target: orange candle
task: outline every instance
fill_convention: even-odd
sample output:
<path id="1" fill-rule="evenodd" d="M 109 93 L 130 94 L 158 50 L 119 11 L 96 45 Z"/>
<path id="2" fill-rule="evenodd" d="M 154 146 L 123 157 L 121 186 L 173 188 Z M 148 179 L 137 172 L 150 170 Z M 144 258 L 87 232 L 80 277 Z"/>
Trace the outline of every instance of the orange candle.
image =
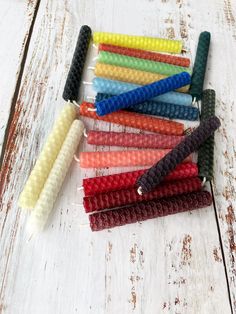
<path id="1" fill-rule="evenodd" d="M 140 166 L 148 166 L 152 165 L 157 162 L 165 156 L 171 149 L 163 149 L 161 150 L 138 150 L 122 151 L 90 152 L 84 152 L 80 153 L 80 164 L 81 168 L 96 168 L 117 167 Z"/>
<path id="2" fill-rule="evenodd" d="M 158 118 L 146 115 L 125 111 L 119 111 L 102 116 L 98 116 L 95 111 L 89 111 L 90 109 L 94 109 L 94 105 L 91 103 L 83 102 L 80 106 L 80 115 L 83 116 L 95 119 L 113 123 L 121 125 L 126 126 L 157 133 L 169 135 L 183 135 L 184 131 L 184 125 L 181 123 L 173 121 Z"/>

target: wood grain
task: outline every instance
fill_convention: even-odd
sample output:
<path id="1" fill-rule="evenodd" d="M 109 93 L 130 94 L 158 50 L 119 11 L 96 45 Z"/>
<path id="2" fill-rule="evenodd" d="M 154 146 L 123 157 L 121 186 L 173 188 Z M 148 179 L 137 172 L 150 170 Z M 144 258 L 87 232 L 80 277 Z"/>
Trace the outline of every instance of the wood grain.
<path id="1" fill-rule="evenodd" d="M 231 313 L 224 263 L 226 259 L 232 299 L 235 281 L 234 264 L 235 249 L 233 240 L 235 219 L 233 212 L 234 190 L 235 185 L 234 160 L 235 156 L 233 114 L 233 81 L 234 65 L 222 61 L 231 58 L 235 43 L 233 19 L 229 24 L 225 17 L 234 13 L 229 1 L 207 1 L 200 0 L 196 3 L 183 0 L 100 1 L 96 0 L 67 1 L 41 0 L 29 48 L 12 124 L 9 129 L 9 142 L 5 152 L 4 163 L 8 162 L 9 166 L 5 171 L 5 179 L 1 184 L 0 223 L 1 240 L 0 245 L 0 313 L 46 313 L 95 313 L 143 313 Z M 82 206 L 82 192 L 76 192 L 83 177 L 118 171 L 112 169 L 81 171 L 76 163 L 72 165 L 55 206 L 55 210 L 44 233 L 29 241 L 25 229 L 27 213 L 17 207 L 18 196 L 56 116 L 63 105 L 62 91 L 81 24 L 88 24 L 95 30 L 159 36 L 184 39 L 186 48 L 194 54 L 199 32 L 206 29 L 214 33 L 206 87 L 215 87 L 218 97 L 217 112 L 223 122 L 223 126 L 217 136 L 215 195 L 220 229 L 219 234 L 213 207 L 168 217 L 97 233 L 92 233 L 87 225 L 88 221 Z M 123 127 L 84 119 L 88 128 L 123 131 Z M 96 148 L 87 145 L 84 140 L 79 150 L 111 149 L 106 147 Z M 81 96 L 92 95 L 91 87 L 84 87 Z M 87 71 L 83 79 L 91 80 L 93 73 Z M 89 59 L 89 64 L 97 51 L 91 49 Z M 220 234 L 223 240 L 224 256 L 222 256 Z M 232 172 L 225 174 L 229 166 Z M 229 191 L 227 200 L 225 186 Z"/>

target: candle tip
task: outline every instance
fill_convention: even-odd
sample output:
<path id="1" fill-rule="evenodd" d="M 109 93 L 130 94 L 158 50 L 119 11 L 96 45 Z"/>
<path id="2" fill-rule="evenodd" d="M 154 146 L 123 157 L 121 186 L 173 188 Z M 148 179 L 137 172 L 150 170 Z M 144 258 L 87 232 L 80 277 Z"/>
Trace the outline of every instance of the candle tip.
<path id="1" fill-rule="evenodd" d="M 137 190 L 138 194 L 140 195 L 144 194 L 142 192 L 142 187 L 139 187 Z"/>

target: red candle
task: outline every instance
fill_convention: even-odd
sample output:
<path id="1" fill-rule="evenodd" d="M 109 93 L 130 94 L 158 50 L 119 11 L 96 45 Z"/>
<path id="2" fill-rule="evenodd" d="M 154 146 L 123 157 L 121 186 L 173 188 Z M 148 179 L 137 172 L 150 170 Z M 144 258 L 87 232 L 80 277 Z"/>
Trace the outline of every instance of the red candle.
<path id="1" fill-rule="evenodd" d="M 160 62 L 176 65 L 185 67 L 189 67 L 190 63 L 190 59 L 178 56 L 176 56 L 164 54 L 147 51 L 139 49 L 129 48 L 117 46 L 106 44 L 100 44 L 99 46 L 99 50 L 104 51 L 120 54 L 133 57 L 150 60 Z"/>
<path id="2" fill-rule="evenodd" d="M 137 178 L 141 176 L 146 170 L 141 170 L 116 174 L 91 178 L 87 178 L 83 179 L 83 185 L 85 196 L 90 196 L 111 191 L 122 189 L 128 189 L 134 187 L 136 182 Z M 197 164 L 189 162 L 188 163 L 180 164 L 165 178 L 165 182 L 198 176 L 198 169 Z"/>
<path id="3" fill-rule="evenodd" d="M 188 178 L 183 180 L 167 182 L 159 186 L 151 192 L 140 196 L 137 192 L 137 188 L 133 187 L 129 189 L 119 190 L 109 192 L 93 196 L 85 197 L 83 202 L 86 213 L 112 208 L 119 207 L 126 205 L 132 204 L 143 201 L 148 201 L 165 197 L 168 197 L 201 190 L 202 184 L 201 180 L 197 177 L 193 178 Z"/>
<path id="4" fill-rule="evenodd" d="M 210 206 L 212 202 L 212 198 L 210 193 L 206 191 L 202 191 L 198 192 L 194 192 L 177 196 L 175 197 L 165 198 L 153 201 L 146 201 L 130 206 L 92 214 L 89 216 L 91 231 L 98 231 L 124 225 L 143 221 L 149 219 L 165 216 L 178 213 L 192 210 L 205 207 Z"/>

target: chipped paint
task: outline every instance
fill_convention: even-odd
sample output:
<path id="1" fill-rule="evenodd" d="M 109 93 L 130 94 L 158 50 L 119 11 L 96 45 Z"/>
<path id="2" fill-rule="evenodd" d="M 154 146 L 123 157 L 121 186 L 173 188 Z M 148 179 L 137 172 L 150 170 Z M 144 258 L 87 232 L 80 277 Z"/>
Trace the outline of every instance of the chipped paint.
<path id="1" fill-rule="evenodd" d="M 181 259 L 181 264 L 184 265 L 190 265 L 192 256 L 192 252 L 191 245 L 192 239 L 190 235 L 185 235 L 183 240 L 182 242 Z"/>

